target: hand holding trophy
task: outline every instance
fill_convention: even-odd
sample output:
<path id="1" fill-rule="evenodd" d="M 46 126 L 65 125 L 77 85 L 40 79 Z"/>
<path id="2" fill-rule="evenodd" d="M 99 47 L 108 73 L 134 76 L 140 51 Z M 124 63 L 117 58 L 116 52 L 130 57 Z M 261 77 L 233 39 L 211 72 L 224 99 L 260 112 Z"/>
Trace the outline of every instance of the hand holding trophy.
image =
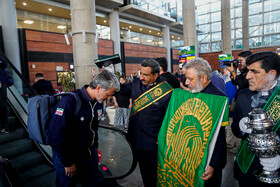
<path id="1" fill-rule="evenodd" d="M 280 139 L 278 135 L 273 131 L 274 123 L 267 112 L 260 108 L 254 108 L 249 114 L 248 128 L 252 128 L 252 133 L 249 133 L 247 141 L 248 147 L 251 151 L 253 153 L 260 158 L 260 163 L 264 166 L 262 170 L 254 172 L 258 180 L 266 183 L 275 184 L 280 183 L 280 173 L 278 170 L 280 167 L 280 155 L 279 157 L 280 149 Z"/>

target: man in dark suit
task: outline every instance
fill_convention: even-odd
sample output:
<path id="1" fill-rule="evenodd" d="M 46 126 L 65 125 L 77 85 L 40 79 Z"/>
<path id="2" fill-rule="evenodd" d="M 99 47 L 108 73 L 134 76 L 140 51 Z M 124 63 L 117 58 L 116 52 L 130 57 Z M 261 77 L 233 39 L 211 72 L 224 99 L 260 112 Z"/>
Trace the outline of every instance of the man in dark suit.
<path id="1" fill-rule="evenodd" d="M 156 58 L 155 60 L 159 63 L 160 67 L 160 75 L 162 78 L 164 80 L 170 84 L 174 89 L 176 88 L 180 88 L 180 83 L 177 77 L 169 72 L 167 70 L 168 64 L 167 66 L 167 61 L 165 57 L 160 57 L 162 58 Z"/>
<path id="2" fill-rule="evenodd" d="M 193 58 L 183 65 L 183 70 L 185 77 L 185 83 L 186 87 L 182 85 L 182 88 L 191 92 L 191 93 L 195 93 L 199 92 L 204 93 L 221 96 L 226 96 L 226 94 L 215 86 L 211 81 L 212 75 L 211 67 L 207 61 L 201 58 Z M 221 126 L 218 137 L 215 146 L 214 151 L 209 164 L 201 177 L 205 182 L 205 187 L 215 186 L 216 187 L 221 186 L 222 178 L 222 171 L 225 166 L 227 161 L 226 158 L 226 147 L 225 130 L 225 126 Z"/>
<path id="3" fill-rule="evenodd" d="M 249 88 L 245 88 L 238 93 L 236 104 L 236 112 L 234 118 L 233 117 L 232 131 L 235 136 L 244 140 L 248 137 L 248 134 L 252 133 L 252 129 L 248 127 L 247 123 L 249 119 L 248 118 L 248 113 L 252 111 L 255 108 L 263 108 L 270 99 L 274 99 L 274 97 L 271 98 L 272 94 L 277 88 L 280 84 L 279 80 L 280 70 L 280 60 L 279 56 L 275 53 L 270 51 L 263 51 L 261 52 L 255 53 L 250 56 L 246 59 L 246 63 L 248 71 L 246 75 L 246 80 L 247 78 L 249 84 Z M 238 149 L 239 152 L 237 158 L 234 163 L 234 177 L 239 183 L 239 187 L 250 186 L 258 187 L 269 186 L 279 186 L 279 184 L 272 184 L 264 183 L 258 180 L 255 176 L 254 172 L 263 169 L 269 171 L 275 171 L 280 168 L 280 154 L 272 158 L 260 158 L 256 156 L 248 161 L 247 157 L 242 157 L 243 149 Z M 251 163 L 247 168 L 242 167 L 241 162 Z M 276 124 L 274 128 L 279 126 L 278 120 L 275 121 Z M 280 127 L 276 132 L 279 137 L 280 133 Z M 280 115 L 275 115 L 275 118 L 278 119 Z"/>
<path id="4" fill-rule="evenodd" d="M 129 83 L 121 85 L 121 89 L 120 94 L 130 96 L 132 99 L 133 105 L 131 109 L 131 114 L 129 120 L 128 133 L 128 137 L 134 147 L 144 185 L 146 187 L 157 187 L 157 158 L 158 152 L 157 139 L 168 104 L 173 88 L 159 76 L 160 66 L 158 62 L 153 59 L 147 59 L 142 62 L 140 70 L 141 71 L 140 78 L 136 79 Z"/>
<path id="5" fill-rule="evenodd" d="M 37 73 L 36 75 L 35 82 L 32 87 L 34 88 L 36 92 L 40 95 L 46 95 L 44 94 L 53 95 L 54 93 L 54 91 L 53 87 L 51 83 L 51 81 L 48 81 L 44 79 L 43 73 Z"/>

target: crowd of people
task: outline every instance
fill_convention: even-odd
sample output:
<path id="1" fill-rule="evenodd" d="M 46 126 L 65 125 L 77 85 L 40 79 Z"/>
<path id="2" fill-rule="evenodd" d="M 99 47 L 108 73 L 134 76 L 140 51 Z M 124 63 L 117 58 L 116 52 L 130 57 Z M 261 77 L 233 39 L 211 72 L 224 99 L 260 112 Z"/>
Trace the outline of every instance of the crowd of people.
<path id="1" fill-rule="evenodd" d="M 213 72 L 208 62 L 201 58 L 192 59 L 183 65 L 181 83 L 176 76 L 167 71 L 167 63 L 165 58 L 147 59 L 142 62 L 140 70 L 140 76 L 129 83 L 125 83 L 125 77 L 116 78 L 114 74 L 106 70 L 97 75 L 90 84 L 76 91 L 84 102 L 80 116 L 76 119 L 72 119 L 71 108 L 76 104 L 66 96 L 59 103 L 57 107 L 58 112 L 53 115 L 51 122 L 53 157 L 54 166 L 60 186 L 66 186 L 78 180 L 85 184 L 93 184 L 98 186 L 98 178 L 89 177 L 97 174 L 97 164 L 98 160 L 96 155 L 97 139 L 97 124 L 103 109 L 101 102 L 113 96 L 116 108 L 115 125 L 124 125 L 127 129 L 128 137 L 134 147 L 144 186 L 157 186 L 158 135 L 174 88 L 186 89 L 192 93 L 204 93 L 228 97 L 230 106 L 230 121 L 229 126 L 222 126 L 219 131 L 213 154 L 209 164 L 200 178 L 205 181 L 205 186 L 221 186 L 222 176 L 222 171 L 227 161 L 227 148 L 237 148 L 241 140 L 246 138 L 250 132 L 247 128 L 248 114 L 254 107 L 263 107 L 265 102 L 256 103 L 256 97 L 263 97 L 267 101 L 277 87 L 280 70 L 280 63 L 279 56 L 272 52 L 259 52 L 253 54 L 249 51 L 243 51 L 238 56 L 239 64 L 236 68 L 232 65 L 225 68 L 222 77 Z M 242 172 L 236 160 L 234 164 L 234 178 L 238 181 L 240 186 L 263 186 L 276 184 L 265 184 L 257 180 L 254 175 L 254 171 L 263 167 L 269 170 L 277 170 L 280 166 L 280 156 L 273 158 L 266 158 L 270 161 L 255 157 L 247 173 Z M 157 96 L 153 95 L 158 88 L 162 90 Z M 84 124 L 88 127 L 93 129 L 86 129 Z M 65 125 L 69 123 L 73 125 Z"/>
<path id="2" fill-rule="evenodd" d="M 226 164 L 226 152 L 227 148 L 233 153 L 239 156 L 238 148 L 241 140 L 247 139 L 249 131 L 245 131 L 247 126 L 244 121 L 248 122 L 248 115 L 255 107 L 263 107 L 278 85 L 278 81 L 280 62 L 279 57 L 276 53 L 268 51 L 255 53 L 253 55 L 251 51 L 244 51 L 238 54 L 238 66 L 231 65 L 224 69 L 221 77 L 211 70 L 209 63 L 201 58 L 197 58 L 189 61 L 183 65 L 180 87 L 193 93 L 199 92 L 229 97 L 230 106 L 229 125 L 220 129 L 214 152 L 209 165 L 201 177 L 205 182 L 205 186 L 221 186 L 222 171 Z M 147 106 L 139 107 L 130 118 L 128 132 L 130 139 L 137 151 L 137 156 L 142 177 L 145 186 L 156 186 L 156 181 L 157 175 L 156 171 L 157 155 L 157 136 L 172 92 L 168 92 L 162 99 Z M 159 58 L 155 61 L 158 61 L 160 70 L 157 69 L 154 61 L 150 59 L 150 63 L 144 62 L 141 66 L 141 74 L 139 78 L 128 84 L 122 86 L 121 93 L 126 94 L 132 97 L 133 105 L 135 105 L 144 94 L 148 94 L 149 90 L 153 90 L 161 81 L 165 81 L 177 88 L 175 79 L 169 75 L 175 76 L 167 72 L 166 65 L 160 65 L 164 58 Z M 278 185 L 264 183 L 256 179 L 254 172 L 258 169 L 264 167 L 269 170 L 276 170 L 280 168 L 280 156 L 273 158 L 266 158 L 270 161 L 263 161 L 256 156 L 247 173 L 242 173 L 236 160 L 234 166 L 234 178 L 238 181 L 240 186 L 268 186 Z M 265 95 L 265 101 L 254 105 L 256 100 L 260 101 L 259 96 Z M 157 118 L 152 114 L 157 113 Z M 143 120 L 144 119 L 153 119 L 151 120 Z"/>
<path id="3" fill-rule="evenodd" d="M 99 186 L 97 146 L 98 146 L 98 124 L 104 111 L 103 102 L 113 97 L 116 109 L 115 126 L 123 125 L 127 130 L 128 137 L 135 150 L 135 154 L 138 162 L 144 186 L 157 186 L 158 135 L 171 97 L 174 89 L 183 89 L 193 93 L 202 93 L 221 96 L 229 98 L 229 125 L 222 126 L 219 130 L 210 161 L 204 172 L 200 177 L 205 182 L 205 186 L 221 186 L 222 178 L 222 172 L 227 162 L 227 149 L 233 149 L 237 156 L 234 165 L 234 177 L 238 182 L 240 186 L 276 186 L 280 184 L 270 184 L 259 181 L 254 175 L 255 171 L 264 168 L 268 171 L 274 171 L 280 168 L 280 154 L 272 158 L 262 158 L 254 157 L 246 172 L 238 162 L 243 158 L 241 149 L 237 150 L 241 140 L 245 141 L 252 130 L 248 128 L 248 114 L 255 108 L 263 108 L 279 85 L 280 59 L 276 53 L 269 51 L 253 53 L 249 51 L 244 51 L 238 54 L 238 66 L 231 65 L 224 69 L 221 77 L 214 72 L 208 62 L 201 58 L 191 59 L 182 66 L 182 74 L 179 78 L 167 71 L 167 62 L 165 58 L 147 59 L 142 62 L 140 69 L 140 76 L 135 78 L 130 82 L 126 82 L 126 78 L 120 75 L 119 80 L 115 74 L 105 69 L 101 72 L 87 85 L 74 91 L 80 97 L 82 106 L 78 116 L 72 116 L 76 104 L 71 96 L 64 96 L 58 103 L 50 122 L 51 145 L 53 152 L 53 162 L 57 178 L 57 186 L 72 186 L 78 181 L 87 186 Z M 38 74 L 36 82 L 33 87 L 39 94 L 47 92 L 41 90 L 40 84 L 49 85 L 47 94 L 53 94 L 53 89 L 49 81 L 44 80 L 42 74 Z M 1 118 L 2 129 L 7 128 L 5 118 Z M 0 89 L 6 89 L 5 84 L 0 75 L 1 85 Z M 280 129 L 275 132 L 280 136 Z"/>

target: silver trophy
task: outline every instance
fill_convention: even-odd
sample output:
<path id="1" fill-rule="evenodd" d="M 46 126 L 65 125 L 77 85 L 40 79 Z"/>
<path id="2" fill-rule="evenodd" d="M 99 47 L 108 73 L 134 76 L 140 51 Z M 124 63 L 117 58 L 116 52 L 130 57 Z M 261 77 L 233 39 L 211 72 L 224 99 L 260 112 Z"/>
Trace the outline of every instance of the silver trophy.
<path id="1" fill-rule="evenodd" d="M 249 114 L 249 119 L 248 126 L 253 130 L 251 134 L 249 134 L 247 141 L 249 150 L 260 158 L 271 158 L 277 156 L 280 152 L 280 139 L 278 135 L 273 131 L 274 123 L 267 112 L 260 108 L 254 108 Z M 276 171 L 266 171 L 262 169 L 262 170 L 254 172 L 257 179 L 266 183 L 275 184 L 280 183 L 280 172 Z"/>

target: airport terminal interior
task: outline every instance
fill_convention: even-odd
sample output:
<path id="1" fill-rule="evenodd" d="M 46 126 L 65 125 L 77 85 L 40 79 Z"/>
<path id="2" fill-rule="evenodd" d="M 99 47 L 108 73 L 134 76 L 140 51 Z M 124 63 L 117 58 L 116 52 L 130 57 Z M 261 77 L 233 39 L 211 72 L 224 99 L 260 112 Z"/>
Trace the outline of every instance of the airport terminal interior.
<path id="1" fill-rule="evenodd" d="M 63 84 L 60 78 L 68 75 L 75 76 L 76 82 L 71 86 L 78 88 L 82 85 L 89 82 L 98 71 L 96 60 L 117 55 L 121 58 L 115 66 L 116 73 L 125 75 L 127 79 L 139 75 L 140 65 L 143 59 L 165 57 L 168 63 L 168 71 L 174 74 L 180 74 L 182 65 L 188 58 L 180 56 L 181 51 L 189 48 L 194 49 L 189 58 L 200 57 L 206 59 L 214 70 L 222 71 L 223 67 L 219 58 L 226 53 L 232 61 L 242 51 L 249 50 L 253 52 L 264 51 L 272 51 L 280 54 L 280 0 L 0 0 L 0 55 L 9 61 L 8 70 L 14 80 L 14 86 L 8 88 L 9 124 L 15 131 L 10 134 L 0 134 L 0 155 L 9 158 L 17 170 L 25 186 L 55 186 L 55 177 L 51 162 L 51 151 L 49 147 L 36 144 L 27 138 L 27 99 L 35 94 L 31 87 L 34 83 L 36 73 L 43 73 L 46 80 L 50 81 L 57 92 L 63 91 Z M 98 165 L 106 185 L 131 187 L 144 186 L 141 177 L 132 149 L 125 135 L 125 129 L 113 127 L 114 111 L 113 103 L 109 102 L 107 106 L 107 115 L 100 125 L 100 150 L 103 156 L 103 161 Z M 222 187 L 235 187 L 239 184 L 233 177 L 233 163 L 238 150 L 228 149 L 227 165 L 223 171 Z M 0 168 L 0 181 L 3 174 Z"/>

